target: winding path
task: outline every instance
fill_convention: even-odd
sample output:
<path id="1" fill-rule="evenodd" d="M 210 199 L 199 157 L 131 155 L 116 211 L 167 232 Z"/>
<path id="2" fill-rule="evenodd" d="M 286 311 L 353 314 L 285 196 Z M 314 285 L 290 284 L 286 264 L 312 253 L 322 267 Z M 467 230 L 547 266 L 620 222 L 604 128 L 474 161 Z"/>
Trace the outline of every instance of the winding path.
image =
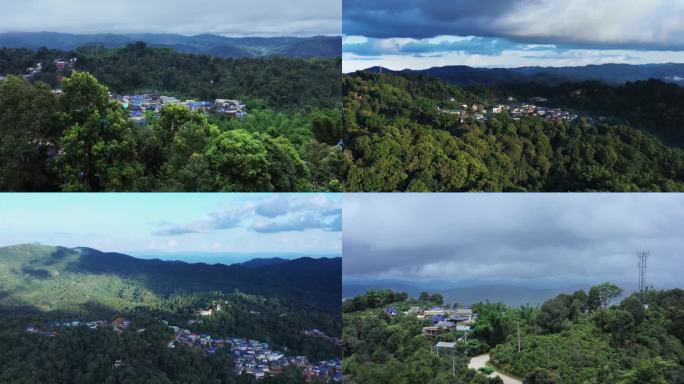
<path id="1" fill-rule="evenodd" d="M 487 362 L 491 359 L 489 354 L 482 355 L 476 356 L 471 359 L 468 365 L 468 368 L 477 370 L 480 368 L 485 367 Z M 504 384 L 522 384 L 522 381 L 519 380 L 498 372 L 494 371 L 489 377 L 499 377 L 503 380 Z"/>

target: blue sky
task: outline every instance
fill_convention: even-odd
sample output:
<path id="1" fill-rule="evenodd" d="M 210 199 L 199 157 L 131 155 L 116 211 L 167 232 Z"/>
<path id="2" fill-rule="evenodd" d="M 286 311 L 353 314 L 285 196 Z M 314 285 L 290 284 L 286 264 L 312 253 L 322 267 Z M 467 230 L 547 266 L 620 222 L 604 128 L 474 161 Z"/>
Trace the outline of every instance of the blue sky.
<path id="1" fill-rule="evenodd" d="M 0 198 L 0 246 L 35 242 L 71 247 L 84 246 L 106 251 L 121 252 L 139 256 L 198 261 L 231 263 L 259 256 L 281 256 L 290 258 L 302 255 L 323 256 L 341 254 L 341 203 L 339 195 L 330 194 L 147 194 L 3 194 Z"/>
<path id="2" fill-rule="evenodd" d="M 633 0 L 626 2 L 619 0 L 478 0 L 367 0 L 343 0 L 343 70 L 347 72 L 379 65 L 397 70 L 407 68 L 418 69 L 448 65 L 467 65 L 477 67 L 567 66 L 609 63 L 643 64 L 647 63 L 684 62 L 684 0 Z"/>

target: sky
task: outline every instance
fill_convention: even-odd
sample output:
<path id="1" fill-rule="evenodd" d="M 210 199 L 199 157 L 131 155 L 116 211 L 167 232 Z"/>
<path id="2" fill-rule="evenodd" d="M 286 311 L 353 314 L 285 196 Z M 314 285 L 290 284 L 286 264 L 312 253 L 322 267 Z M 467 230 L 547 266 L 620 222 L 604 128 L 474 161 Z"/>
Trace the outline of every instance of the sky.
<path id="1" fill-rule="evenodd" d="M 341 256 L 341 198 L 334 194 L 159 194 L 155 193 L 135 194 L 56 194 L 3 194 L 0 198 L 0 246 L 33 243 L 71 247 L 89 247 L 108 252 L 119 252 L 141 257 L 228 264 L 259 257 Z"/>
<path id="2" fill-rule="evenodd" d="M 230 36 L 292 36 L 339 35 L 341 28 L 341 0 L 294 0 L 290 1 L 270 0 L 195 0 L 191 1 L 171 0 L 123 0 L 111 1 L 89 0 L 24 0 L 3 2 L 1 7 L 0 32 L 36 32 L 41 31 L 85 34 L 90 33 L 169 33 L 189 35 L 209 33 Z"/>
<path id="3" fill-rule="evenodd" d="M 432 281 L 448 282 L 456 286 L 464 282 L 471 284 L 508 284 L 532 287 L 546 287 L 585 286 L 607 281 L 626 286 L 636 285 L 638 273 L 636 251 L 650 250 L 647 278 L 648 284 L 659 288 L 680 287 L 684 273 L 684 194 L 489 194 L 350 194 L 344 196 L 343 207 L 343 261 L 344 281 L 397 280 L 423 284 Z"/>
<path id="4" fill-rule="evenodd" d="M 684 0 L 450 0 L 343 0 L 343 71 L 348 72 L 379 65 L 395 70 L 429 68 L 434 66 L 463 65 L 478 67 L 568 66 L 609 63 L 643 64 L 648 63 L 684 62 Z"/>

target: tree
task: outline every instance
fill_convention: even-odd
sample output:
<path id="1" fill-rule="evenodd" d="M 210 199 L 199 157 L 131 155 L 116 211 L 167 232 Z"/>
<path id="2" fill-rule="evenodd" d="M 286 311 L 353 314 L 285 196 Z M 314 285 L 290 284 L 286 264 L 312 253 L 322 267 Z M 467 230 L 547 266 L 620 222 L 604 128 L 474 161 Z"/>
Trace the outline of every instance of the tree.
<path id="1" fill-rule="evenodd" d="M 130 191 L 137 190 L 143 166 L 137 161 L 136 149 L 137 145 L 129 122 L 120 107 L 115 103 L 109 101 L 106 87 L 100 85 L 94 77 L 85 73 L 76 73 L 65 81 L 64 93 L 60 100 L 64 110 L 69 116 L 68 120 L 71 124 L 65 131 L 59 141 L 60 153 L 55 162 L 60 175 L 62 189 L 66 191 L 86 191 L 90 192 L 107 191 Z"/>
<path id="2" fill-rule="evenodd" d="M 545 369 L 540 368 L 536 368 L 532 373 L 525 377 L 524 384 L 561 384 L 560 377 L 556 374 Z"/>
<path id="3" fill-rule="evenodd" d="M 337 144 L 342 137 L 342 127 L 338 119 L 337 121 L 325 114 L 319 113 L 312 118 L 311 124 L 311 128 L 314 135 L 319 142 L 331 145 Z"/>
<path id="4" fill-rule="evenodd" d="M 564 293 L 555 298 L 547 301 L 541 306 L 537 320 L 538 325 L 547 333 L 555 333 L 561 330 L 565 321 L 569 318 L 572 308 L 571 302 L 572 298 Z"/>
<path id="5" fill-rule="evenodd" d="M 57 102 L 49 87 L 41 83 L 34 85 L 21 78 L 11 76 L 0 84 L 0 191 L 48 191 L 53 190 L 57 187 L 54 181 L 54 174 L 47 163 L 51 152 L 56 152 L 55 143 L 59 135 L 60 124 L 57 113 Z"/>
<path id="6" fill-rule="evenodd" d="M 608 282 L 607 282 L 594 286 L 592 286 L 589 292 L 588 299 L 588 304 L 591 309 L 595 310 L 601 307 L 606 309 L 610 304 L 611 302 L 621 296 L 623 292 L 621 288 L 615 285 Z"/>

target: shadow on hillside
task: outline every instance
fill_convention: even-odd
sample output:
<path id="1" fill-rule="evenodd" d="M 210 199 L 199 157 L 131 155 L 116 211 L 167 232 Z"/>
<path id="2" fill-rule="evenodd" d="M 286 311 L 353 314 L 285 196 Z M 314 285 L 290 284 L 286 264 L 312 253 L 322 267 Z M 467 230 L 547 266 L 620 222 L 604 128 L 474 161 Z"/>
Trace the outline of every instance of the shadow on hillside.
<path id="1" fill-rule="evenodd" d="M 245 268 L 240 266 L 210 265 L 202 263 L 192 264 L 181 262 L 137 259 L 126 255 L 113 253 L 104 253 L 94 250 L 84 249 L 78 259 L 69 263 L 66 267 L 67 272 L 107 275 L 112 275 L 125 280 L 133 285 L 138 285 L 161 297 L 166 297 L 175 294 L 218 291 L 229 292 L 235 290 L 261 295 L 287 298 L 332 311 L 338 311 L 341 300 L 341 259 L 316 259 L 304 258 L 276 265 L 259 268 Z"/>
<path id="2" fill-rule="evenodd" d="M 44 266 L 49 266 L 57 264 L 61 260 L 65 258 L 69 254 L 70 250 L 68 248 L 58 247 L 53 251 L 51 252 L 48 258 L 41 259 L 40 264 Z"/>
<path id="3" fill-rule="evenodd" d="M 51 277 L 51 275 L 49 271 L 43 269 L 39 269 L 27 267 L 22 267 L 21 273 L 24 275 L 27 275 L 33 278 L 42 279 L 47 279 Z"/>

